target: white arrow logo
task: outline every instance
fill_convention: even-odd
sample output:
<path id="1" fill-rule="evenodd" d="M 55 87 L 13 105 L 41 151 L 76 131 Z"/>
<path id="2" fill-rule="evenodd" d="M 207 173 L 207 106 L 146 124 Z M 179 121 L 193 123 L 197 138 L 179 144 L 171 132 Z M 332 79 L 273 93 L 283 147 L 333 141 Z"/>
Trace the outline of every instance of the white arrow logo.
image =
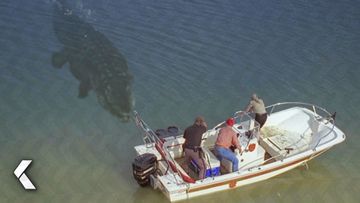
<path id="1" fill-rule="evenodd" d="M 37 189 L 35 187 L 30 180 L 26 175 L 24 172 L 30 164 L 33 161 L 31 160 L 22 160 L 21 162 L 15 170 L 14 173 L 15 175 L 19 180 L 22 184 L 25 189 L 28 190 L 33 190 Z"/>

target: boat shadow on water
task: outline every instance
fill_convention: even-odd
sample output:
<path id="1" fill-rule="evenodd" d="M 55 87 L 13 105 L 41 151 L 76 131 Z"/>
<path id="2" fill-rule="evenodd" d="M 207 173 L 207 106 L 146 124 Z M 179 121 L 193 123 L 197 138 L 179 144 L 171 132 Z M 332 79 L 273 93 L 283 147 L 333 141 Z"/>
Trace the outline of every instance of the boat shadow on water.
<path id="1" fill-rule="evenodd" d="M 131 119 L 131 114 L 134 104 L 134 100 L 132 94 L 132 88 L 133 76 L 129 71 L 125 57 L 117 50 L 106 36 L 100 32 L 94 29 L 94 27 L 77 16 L 71 8 L 61 0 L 54 3 L 53 20 L 53 26 L 54 32 L 57 38 L 64 47 L 59 51 L 52 54 L 52 65 L 56 68 L 60 68 L 68 63 L 70 71 L 75 78 L 80 82 L 78 97 L 83 98 L 87 97 L 88 93 L 92 90 L 96 93 L 97 99 L 101 106 L 113 115 L 117 117 L 122 122 L 129 122 Z"/>
<path id="2" fill-rule="evenodd" d="M 140 187 L 136 189 L 136 190 L 132 195 L 132 201 L 130 201 L 134 203 L 143 202 L 168 202 L 168 200 L 159 190 L 155 192 L 154 192 L 152 188 L 148 187 L 147 188 L 141 187 Z"/>

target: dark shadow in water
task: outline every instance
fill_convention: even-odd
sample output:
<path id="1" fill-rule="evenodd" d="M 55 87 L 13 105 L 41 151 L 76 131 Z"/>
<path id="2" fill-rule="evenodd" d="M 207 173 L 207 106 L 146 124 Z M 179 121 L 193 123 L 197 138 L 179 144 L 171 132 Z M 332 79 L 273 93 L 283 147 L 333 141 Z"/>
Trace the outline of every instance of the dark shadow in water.
<path id="1" fill-rule="evenodd" d="M 129 122 L 134 102 L 132 95 L 132 85 L 133 77 L 129 72 L 126 60 L 124 57 L 103 34 L 96 30 L 88 23 L 81 19 L 62 1 L 57 1 L 54 3 L 53 24 L 54 32 L 59 41 L 63 44 L 63 49 L 58 52 L 53 53 L 52 58 L 52 63 L 55 68 L 62 68 L 67 62 L 74 77 L 80 81 L 78 97 L 83 98 L 87 96 L 89 91 L 93 90 L 96 94 L 98 101 L 104 108 L 117 117 L 123 122 Z"/>

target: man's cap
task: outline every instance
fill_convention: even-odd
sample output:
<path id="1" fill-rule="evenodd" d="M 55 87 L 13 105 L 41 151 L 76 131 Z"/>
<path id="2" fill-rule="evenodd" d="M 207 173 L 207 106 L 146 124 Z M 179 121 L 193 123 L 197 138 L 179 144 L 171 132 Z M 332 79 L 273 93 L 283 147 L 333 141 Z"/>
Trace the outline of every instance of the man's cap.
<path id="1" fill-rule="evenodd" d="M 235 122 L 233 118 L 229 118 L 226 120 L 226 124 L 229 126 L 233 126 Z"/>

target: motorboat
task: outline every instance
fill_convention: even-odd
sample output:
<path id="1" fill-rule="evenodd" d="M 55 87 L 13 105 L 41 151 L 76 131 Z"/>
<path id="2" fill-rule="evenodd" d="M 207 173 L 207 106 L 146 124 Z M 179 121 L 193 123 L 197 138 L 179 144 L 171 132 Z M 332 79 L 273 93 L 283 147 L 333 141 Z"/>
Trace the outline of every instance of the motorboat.
<path id="1" fill-rule="evenodd" d="M 241 153 L 234 153 L 239 161 L 238 171 L 232 172 L 232 163 L 226 159 L 218 160 L 214 149 L 216 139 L 220 129 L 224 126 L 226 122 L 221 122 L 204 133 L 202 137 L 201 149 L 206 167 L 206 175 L 204 179 L 198 179 L 198 169 L 195 162 L 186 163 L 184 158 L 183 147 L 185 140 L 181 132 L 174 126 L 164 129 L 153 131 L 140 116 L 139 113 L 135 112 L 135 121 L 145 143 L 134 147 L 137 155 L 132 164 L 134 179 L 142 186 L 150 185 L 153 189 L 158 189 L 172 202 L 221 191 L 235 188 L 271 178 L 302 165 L 306 166 L 307 162 L 325 152 L 334 146 L 344 141 L 346 137 L 343 131 L 335 126 L 335 113 L 331 114 L 325 109 L 316 105 L 298 102 L 284 102 L 271 105 L 266 108 L 268 116 L 266 123 L 261 129 L 255 120 L 253 114 L 240 111 L 236 112 L 232 116 L 236 121 L 232 128 L 237 134 L 242 148 Z"/>

